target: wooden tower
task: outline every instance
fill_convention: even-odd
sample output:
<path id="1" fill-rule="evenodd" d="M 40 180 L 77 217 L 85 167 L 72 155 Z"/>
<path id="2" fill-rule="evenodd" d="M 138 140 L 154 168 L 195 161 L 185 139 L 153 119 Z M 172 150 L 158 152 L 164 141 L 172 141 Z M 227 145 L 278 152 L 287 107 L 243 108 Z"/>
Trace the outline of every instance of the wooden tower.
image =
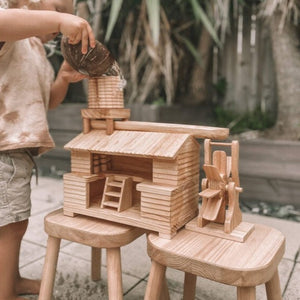
<path id="1" fill-rule="evenodd" d="M 99 77 L 93 78 L 89 78 L 88 101 L 88 108 L 81 111 L 83 122 L 83 132 L 88 133 L 91 129 L 91 124 L 92 120 L 106 120 L 106 134 L 112 134 L 114 130 L 114 120 L 125 120 L 129 119 L 130 115 L 130 110 L 124 108 L 124 95 L 123 97 L 124 80 L 119 76 L 106 76 L 104 75 Z"/>

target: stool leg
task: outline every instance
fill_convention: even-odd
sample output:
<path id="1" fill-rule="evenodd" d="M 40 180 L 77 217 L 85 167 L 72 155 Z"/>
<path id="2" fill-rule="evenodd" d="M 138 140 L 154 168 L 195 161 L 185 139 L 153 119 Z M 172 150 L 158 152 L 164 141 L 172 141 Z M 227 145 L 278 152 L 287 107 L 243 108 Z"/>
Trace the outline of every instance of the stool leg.
<path id="1" fill-rule="evenodd" d="M 99 281 L 101 278 L 101 248 L 91 247 L 91 277 L 93 281 Z"/>
<path id="2" fill-rule="evenodd" d="M 196 275 L 189 273 L 186 272 L 185 274 L 184 285 L 184 291 L 183 300 L 190 300 L 195 298 L 196 285 L 197 277 Z"/>
<path id="3" fill-rule="evenodd" d="M 163 300 L 170 300 L 169 290 L 168 287 L 166 277 L 165 277 L 162 285 L 162 289 L 161 291 L 160 298 L 158 299 Z"/>
<path id="4" fill-rule="evenodd" d="M 40 289 L 39 298 L 41 300 L 50 300 L 52 297 L 55 275 L 57 264 L 61 239 L 50 236 L 48 237 L 46 255 L 43 270 L 41 285 Z"/>
<path id="5" fill-rule="evenodd" d="M 256 288 L 254 287 L 237 287 L 237 300 L 255 300 L 256 298 Z"/>
<path id="6" fill-rule="evenodd" d="M 144 300 L 156 300 L 160 299 L 160 295 L 161 295 L 165 278 L 166 266 L 164 266 L 160 264 L 153 260 L 152 261 L 151 268 L 147 285 Z"/>
<path id="7" fill-rule="evenodd" d="M 108 289 L 108 295 L 110 300 L 116 300 L 123 299 L 122 277 L 121 264 L 121 257 L 120 248 L 107 248 L 107 267 Z"/>
<path id="8" fill-rule="evenodd" d="M 281 292 L 279 276 L 278 271 L 277 269 L 273 276 L 269 281 L 265 283 L 267 298 L 269 300 L 280 300 L 282 299 Z"/>

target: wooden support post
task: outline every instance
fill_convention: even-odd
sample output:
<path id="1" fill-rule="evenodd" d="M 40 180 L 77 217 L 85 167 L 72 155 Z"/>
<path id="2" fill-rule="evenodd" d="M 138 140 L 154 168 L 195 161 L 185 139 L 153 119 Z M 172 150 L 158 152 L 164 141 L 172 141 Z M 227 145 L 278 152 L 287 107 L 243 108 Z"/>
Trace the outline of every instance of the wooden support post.
<path id="1" fill-rule="evenodd" d="M 83 133 L 85 133 L 85 134 L 89 132 L 90 132 L 91 128 L 90 119 L 86 118 L 83 118 Z"/>
<path id="2" fill-rule="evenodd" d="M 106 119 L 106 131 L 107 135 L 111 135 L 113 133 L 114 129 L 114 120 L 112 119 Z"/>
<path id="3" fill-rule="evenodd" d="M 120 248 L 107 248 L 107 269 L 108 287 L 108 291 L 109 299 L 119 300 L 123 299 L 122 277 L 121 264 L 121 259 Z"/>
<path id="4" fill-rule="evenodd" d="M 39 296 L 39 300 L 51 300 L 52 298 L 52 291 L 53 291 L 55 275 L 57 264 L 61 239 L 50 236 L 48 238 L 47 244 L 47 248 L 44 266 L 43 268 L 43 272 L 41 286 Z"/>
<path id="5" fill-rule="evenodd" d="M 144 300 L 159 300 L 162 292 L 163 292 L 163 289 L 165 277 L 166 267 L 156 262 L 156 261 L 152 260 L 151 270 L 150 273 L 147 286 Z"/>
<path id="6" fill-rule="evenodd" d="M 271 279 L 267 282 L 265 284 L 266 291 L 267 297 L 268 300 L 282 300 L 280 284 L 279 276 L 278 271 L 277 269 L 276 271 Z"/>
<path id="7" fill-rule="evenodd" d="M 196 287 L 197 276 L 193 274 L 186 272 L 185 271 L 184 287 L 184 291 L 183 300 L 187 300 L 196 298 L 195 297 Z"/>
<path id="8" fill-rule="evenodd" d="M 162 285 L 162 290 L 160 296 L 160 300 L 170 300 L 170 297 L 168 287 L 166 276 L 165 278 Z"/>
<path id="9" fill-rule="evenodd" d="M 237 300 L 256 300 L 256 288 L 254 287 L 237 287 Z"/>
<path id="10" fill-rule="evenodd" d="M 91 277 L 93 281 L 97 281 L 101 280 L 101 248 L 91 247 Z"/>
<path id="11" fill-rule="evenodd" d="M 151 122 L 129 121 L 120 121 L 116 120 L 114 123 L 114 130 L 124 130 L 128 131 L 135 130 L 133 131 L 154 132 L 175 133 L 189 134 L 197 138 L 205 138 L 220 139 L 220 140 L 228 138 L 229 132 L 229 128 L 224 128 L 203 126 L 180 124 L 161 123 Z M 105 126 L 105 120 L 91 120 L 91 125 L 92 129 L 104 130 Z"/>

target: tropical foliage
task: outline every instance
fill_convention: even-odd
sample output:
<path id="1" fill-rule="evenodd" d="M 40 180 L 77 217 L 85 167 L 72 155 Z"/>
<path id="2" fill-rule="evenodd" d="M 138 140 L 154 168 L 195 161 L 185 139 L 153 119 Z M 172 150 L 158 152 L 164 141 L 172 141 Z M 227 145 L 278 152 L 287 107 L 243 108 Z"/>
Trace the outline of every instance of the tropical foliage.
<path id="1" fill-rule="evenodd" d="M 94 30 L 99 40 L 105 43 L 117 58 L 128 82 L 126 90 L 126 98 L 129 103 L 151 103 L 163 98 L 166 104 L 170 105 L 184 100 L 193 99 L 194 104 L 203 102 L 212 97 L 210 92 L 213 87 L 211 65 L 214 47 L 221 48 L 230 32 L 230 26 L 238 21 L 238 15 L 243 6 L 254 2 L 260 5 L 262 15 L 272 15 L 279 9 L 282 13 L 281 27 L 287 19 L 298 23 L 299 13 L 299 0 L 213 0 L 125 0 L 77 0 L 77 7 L 85 6 L 85 15 L 94 26 Z"/>
<path id="2" fill-rule="evenodd" d="M 196 69 L 208 67 L 207 61 L 211 60 L 211 55 L 206 54 L 212 51 L 213 44 L 221 47 L 228 21 L 228 10 L 237 8 L 240 1 L 236 0 L 230 1 L 167 0 L 163 1 L 155 0 L 134 0 L 124 1 L 120 0 L 102 1 L 88 1 L 80 1 L 85 2 L 90 11 L 91 21 L 101 13 L 101 25 L 96 29 L 99 40 L 104 41 L 117 58 L 128 81 L 127 92 L 128 103 L 137 102 L 144 103 L 163 98 L 168 105 L 172 104 L 182 95 L 194 90 L 193 85 L 198 85 L 193 75 Z M 98 13 L 95 9 L 96 4 L 98 5 Z"/>

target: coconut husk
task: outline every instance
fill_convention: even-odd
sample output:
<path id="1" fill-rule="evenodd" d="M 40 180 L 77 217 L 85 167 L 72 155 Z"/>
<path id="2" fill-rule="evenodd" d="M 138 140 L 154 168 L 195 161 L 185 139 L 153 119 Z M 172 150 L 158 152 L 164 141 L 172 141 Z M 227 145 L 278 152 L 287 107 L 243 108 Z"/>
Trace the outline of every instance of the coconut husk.
<path id="1" fill-rule="evenodd" d="M 86 54 L 82 54 L 81 49 L 81 42 L 74 45 L 69 43 L 67 37 L 63 37 L 61 43 L 61 47 L 62 53 L 65 59 L 74 69 L 83 74 L 87 75 L 91 77 L 99 77 L 103 75 L 116 76 L 120 76 L 120 70 L 118 65 L 114 58 L 110 52 L 103 44 L 96 40 L 96 44 L 95 48 L 91 48 L 90 45 Z"/>

